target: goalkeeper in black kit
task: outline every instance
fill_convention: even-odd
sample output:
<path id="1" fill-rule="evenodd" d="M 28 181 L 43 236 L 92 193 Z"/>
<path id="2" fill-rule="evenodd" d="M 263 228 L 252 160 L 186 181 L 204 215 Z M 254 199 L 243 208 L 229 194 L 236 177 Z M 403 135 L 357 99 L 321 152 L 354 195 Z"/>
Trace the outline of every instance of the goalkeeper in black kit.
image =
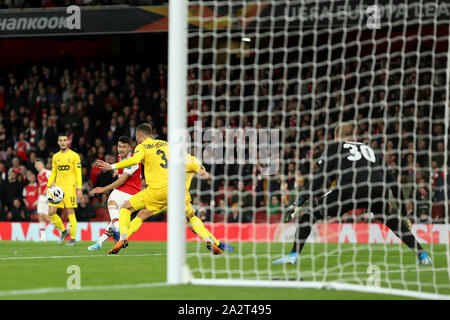
<path id="1" fill-rule="evenodd" d="M 395 199 L 403 199 L 402 191 L 382 156 L 367 145 L 356 141 L 354 132 L 356 127 L 350 123 L 344 123 L 337 126 L 335 130 L 335 140 L 328 148 L 319 159 L 318 168 L 310 184 L 291 207 L 287 208 L 288 214 L 296 215 L 300 210 L 305 212 L 299 217 L 293 248 L 289 254 L 273 262 L 273 264 L 296 264 L 314 223 L 332 217 L 336 217 L 356 208 L 366 208 L 368 213 L 372 212 L 377 219 L 387 226 L 418 256 L 419 264 L 432 264 L 432 260 L 424 250 L 411 232 L 411 225 L 406 216 L 406 209 L 403 202 L 399 205 L 400 211 L 390 208 L 389 203 L 391 199 L 390 190 Z M 324 193 L 330 180 L 336 181 L 336 185 Z"/>

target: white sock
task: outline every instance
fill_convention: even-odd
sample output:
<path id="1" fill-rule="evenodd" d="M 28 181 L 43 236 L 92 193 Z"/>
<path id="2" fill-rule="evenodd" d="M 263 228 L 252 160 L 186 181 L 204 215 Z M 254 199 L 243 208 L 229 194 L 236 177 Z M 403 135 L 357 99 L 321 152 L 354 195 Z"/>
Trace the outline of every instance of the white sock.
<path id="1" fill-rule="evenodd" d="M 112 221 L 113 226 L 116 231 L 119 231 L 119 221 L 118 223 L 119 217 L 119 211 L 117 207 L 113 206 L 108 206 L 108 209 L 111 221 Z"/>
<path id="2" fill-rule="evenodd" d="M 100 237 L 98 241 L 97 242 L 99 243 L 100 247 L 101 247 L 103 243 L 109 239 L 109 235 L 106 230 L 110 227 L 111 227 L 112 223 L 110 222 L 104 232 Z"/>
<path id="3" fill-rule="evenodd" d="M 46 237 L 46 225 L 45 221 L 41 221 L 39 224 L 40 238 L 45 241 L 47 240 Z"/>

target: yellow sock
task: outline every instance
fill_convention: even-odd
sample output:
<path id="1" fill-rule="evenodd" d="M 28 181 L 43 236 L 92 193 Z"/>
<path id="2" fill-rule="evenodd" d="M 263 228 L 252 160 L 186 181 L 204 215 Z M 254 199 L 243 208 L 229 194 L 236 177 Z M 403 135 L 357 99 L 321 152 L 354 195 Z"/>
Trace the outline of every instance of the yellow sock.
<path id="1" fill-rule="evenodd" d="M 73 240 L 76 238 L 77 222 L 75 214 L 69 214 L 68 217 L 70 225 L 70 235 Z"/>
<path id="2" fill-rule="evenodd" d="M 125 239 L 127 238 L 127 234 L 130 226 L 130 219 L 131 213 L 128 209 L 124 208 L 121 208 L 119 212 L 119 227 L 121 238 L 121 239 Z"/>
<path id="3" fill-rule="evenodd" d="M 210 239 L 217 245 L 220 243 L 210 232 L 203 224 L 202 222 L 197 216 L 193 216 L 189 221 L 191 223 L 192 227 L 197 235 L 199 235 L 203 240 Z"/>
<path id="4" fill-rule="evenodd" d="M 60 217 L 56 213 L 54 214 L 49 216 L 52 222 L 59 231 L 64 232 L 66 230 Z"/>
<path id="5" fill-rule="evenodd" d="M 127 233 L 127 238 L 128 238 L 140 228 L 143 222 L 144 221 L 140 218 L 136 216 L 131 222 L 129 228 L 128 232 Z"/>

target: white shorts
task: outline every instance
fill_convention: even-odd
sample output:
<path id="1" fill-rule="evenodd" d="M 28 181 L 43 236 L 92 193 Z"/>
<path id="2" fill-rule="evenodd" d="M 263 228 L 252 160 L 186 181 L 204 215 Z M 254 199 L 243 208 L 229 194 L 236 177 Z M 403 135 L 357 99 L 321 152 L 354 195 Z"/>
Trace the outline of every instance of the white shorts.
<path id="1" fill-rule="evenodd" d="M 37 209 L 37 213 L 40 214 L 48 214 L 49 207 L 48 202 L 46 198 L 46 196 L 40 195 L 38 199 Z"/>
<path id="2" fill-rule="evenodd" d="M 110 194 L 108 200 L 108 204 L 111 200 L 114 201 L 118 204 L 118 208 L 119 210 L 121 206 L 133 196 L 133 195 L 114 189 Z"/>

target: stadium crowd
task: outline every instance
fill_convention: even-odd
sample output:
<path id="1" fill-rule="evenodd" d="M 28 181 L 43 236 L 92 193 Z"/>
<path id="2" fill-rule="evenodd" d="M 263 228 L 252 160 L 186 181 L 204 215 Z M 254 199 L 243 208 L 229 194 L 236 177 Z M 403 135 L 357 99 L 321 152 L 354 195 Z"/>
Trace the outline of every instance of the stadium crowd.
<path id="1" fill-rule="evenodd" d="M 227 87 L 227 69 L 189 70 L 188 126 L 192 129 L 196 121 L 201 121 L 203 129 L 213 127 L 223 131 L 227 128 L 283 128 L 281 135 L 281 167 L 275 175 L 264 176 L 262 164 L 204 164 L 212 174 L 211 180 L 193 180 L 191 191 L 194 205 L 199 216 L 205 221 L 215 220 L 219 216 L 230 222 L 255 222 L 262 214 L 268 222 L 271 215 L 283 221 L 283 208 L 287 207 L 305 187 L 311 174 L 310 167 L 325 149 L 325 140 L 332 140 L 333 123 L 354 119 L 358 119 L 358 134 L 375 148 L 383 150 L 388 164 L 403 183 L 408 213 L 414 221 L 423 223 L 444 222 L 444 184 L 449 182 L 443 174 L 444 160 L 443 104 L 431 102 L 441 101 L 443 92 L 430 92 L 429 86 L 407 86 L 416 77 L 420 77 L 419 84 L 431 82 L 428 74 L 411 74 L 404 77 L 398 72 L 389 75 L 390 92 L 367 90 L 370 79 L 359 78 L 360 93 L 355 102 L 355 90 L 348 90 L 346 95 L 341 95 L 342 77 L 335 77 L 329 84 L 332 95 L 317 94 L 318 99 L 311 100 L 312 92 L 325 92 L 328 83 L 302 81 L 287 88 L 283 85 L 283 69 L 275 69 L 271 75 L 273 87 L 268 86 L 269 69 L 265 68 L 256 73 L 245 72 L 242 83 Z M 58 151 L 57 134 L 64 131 L 69 134 L 70 148 L 79 153 L 82 161 L 84 195 L 76 212 L 78 221 L 88 221 L 96 217 L 96 208 L 105 208 L 107 195 L 91 197 L 88 192 L 94 187 L 107 185 L 113 181 L 112 173 L 103 171 L 94 164 L 98 158 L 112 163 L 116 162 L 118 137 L 126 135 L 134 139 L 137 125 L 144 122 L 152 124 L 155 138 L 167 140 L 167 66 L 162 63 L 155 65 L 134 64 L 126 65 L 103 62 L 92 62 L 78 67 L 44 64 L 33 65 L 29 68 L 6 70 L 0 80 L 0 221 L 29 221 L 36 210 L 36 171 L 32 162 L 37 158 L 42 158 L 51 170 L 51 156 Z M 348 73 L 345 86 L 357 88 L 355 76 L 349 71 L 333 67 L 332 74 Z M 383 74 L 379 73 L 375 78 L 373 87 L 384 82 Z M 311 70 L 303 71 L 303 79 L 311 78 Z M 400 104 L 401 99 L 420 102 L 415 104 Z M 344 221 L 355 219 L 354 212 L 345 216 Z M 289 70 L 289 77 L 296 77 L 298 70 Z M 373 108 L 369 108 L 369 95 L 373 95 Z M 397 86 L 402 80 L 405 86 L 404 92 Z M 232 77 L 241 78 L 238 69 Z M 392 69 L 400 61 L 392 60 Z M 438 73 L 436 81 L 444 81 Z"/>

